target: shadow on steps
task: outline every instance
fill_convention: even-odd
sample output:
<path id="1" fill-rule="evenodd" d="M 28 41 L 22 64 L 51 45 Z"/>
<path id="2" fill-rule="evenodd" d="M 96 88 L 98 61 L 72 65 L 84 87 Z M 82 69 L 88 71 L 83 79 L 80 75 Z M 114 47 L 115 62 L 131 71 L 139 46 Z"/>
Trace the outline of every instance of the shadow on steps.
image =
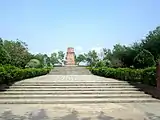
<path id="1" fill-rule="evenodd" d="M 6 84 L 1 84 L 0 87 L 0 92 L 7 91 L 5 90 L 10 89 L 8 88 L 14 84 L 15 83 L 13 83 L 8 85 Z"/>
<path id="2" fill-rule="evenodd" d="M 155 98 L 160 99 L 160 90 L 159 90 L 155 87 L 143 84 L 130 82 L 128 83 L 141 91 L 145 92 L 145 93 L 150 95 Z"/>

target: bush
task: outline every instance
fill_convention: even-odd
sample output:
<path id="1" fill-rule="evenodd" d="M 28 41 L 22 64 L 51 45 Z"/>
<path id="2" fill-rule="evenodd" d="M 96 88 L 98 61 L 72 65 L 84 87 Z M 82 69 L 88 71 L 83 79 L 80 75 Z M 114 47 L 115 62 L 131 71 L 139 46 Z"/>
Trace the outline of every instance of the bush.
<path id="1" fill-rule="evenodd" d="M 105 67 L 106 66 L 105 61 L 99 60 L 101 61 L 98 61 L 95 65 L 96 69 L 98 67 Z"/>
<path id="2" fill-rule="evenodd" d="M 126 81 L 133 82 L 138 82 L 154 86 L 156 86 L 156 68 L 154 67 L 143 69 L 138 69 L 122 68 L 112 68 L 103 67 L 99 68 L 90 68 L 90 71 L 95 75 L 97 75 L 105 77 L 113 78 Z"/>
<path id="3" fill-rule="evenodd" d="M 37 59 L 31 59 L 27 64 L 25 67 L 28 68 L 38 68 L 42 67 L 42 66 L 39 60 Z"/>
<path id="4" fill-rule="evenodd" d="M 38 68 L 40 69 L 36 68 L 29 68 L 23 69 L 8 65 L 2 66 L 1 64 L 0 69 L 0 84 L 9 84 L 14 82 L 17 81 L 24 79 L 30 78 L 43 75 L 47 74 L 52 69 L 48 68 L 40 68 L 42 69 Z"/>
<path id="5" fill-rule="evenodd" d="M 156 68 L 154 67 L 149 67 L 151 68 L 147 68 L 143 70 L 143 76 L 142 83 L 147 84 L 154 86 L 156 86 Z"/>
<path id="6" fill-rule="evenodd" d="M 144 50 L 141 51 L 134 59 L 134 67 L 137 68 L 144 68 L 151 67 L 155 65 L 154 57 L 149 51 L 144 49 Z"/>

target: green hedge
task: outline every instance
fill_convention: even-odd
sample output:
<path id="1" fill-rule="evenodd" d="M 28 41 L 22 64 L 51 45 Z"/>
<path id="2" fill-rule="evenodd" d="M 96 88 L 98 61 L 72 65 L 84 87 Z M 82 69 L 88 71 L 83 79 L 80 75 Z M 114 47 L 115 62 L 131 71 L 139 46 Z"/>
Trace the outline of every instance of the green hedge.
<path id="1" fill-rule="evenodd" d="M 138 69 L 122 68 L 112 68 L 102 67 L 100 68 L 89 68 L 90 70 L 93 74 L 105 77 L 113 78 L 126 81 L 133 82 L 139 82 L 144 84 L 153 85 L 151 86 L 156 86 L 156 68 L 154 67 L 143 69 Z"/>
<path id="2" fill-rule="evenodd" d="M 42 69 L 38 68 L 40 69 L 34 68 L 29 68 L 23 69 L 8 65 L 2 66 L 1 64 L 0 69 L 0 84 L 9 84 L 14 82 L 17 81 L 24 79 L 30 78 L 38 76 L 44 75 L 48 73 L 49 73 L 50 69 L 51 68 L 40 68 Z"/>

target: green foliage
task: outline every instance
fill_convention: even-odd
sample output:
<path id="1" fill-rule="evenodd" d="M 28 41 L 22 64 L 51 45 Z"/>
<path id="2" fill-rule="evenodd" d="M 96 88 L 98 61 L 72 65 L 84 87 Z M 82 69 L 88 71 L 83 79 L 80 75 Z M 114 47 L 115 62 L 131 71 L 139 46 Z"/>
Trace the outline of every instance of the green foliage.
<path id="1" fill-rule="evenodd" d="M 65 55 L 63 51 L 58 51 L 58 59 L 62 60 L 63 58 L 64 60 L 64 55 Z"/>
<path id="2" fill-rule="evenodd" d="M 55 66 L 53 65 L 58 63 L 58 57 L 57 53 L 52 53 L 50 59 L 51 62 L 53 66 Z"/>
<path id="3" fill-rule="evenodd" d="M 46 55 L 40 54 L 35 56 L 28 52 L 28 50 L 27 45 L 23 42 L 18 40 L 14 41 L 12 41 L 4 40 L 0 39 L 0 77 L 0 84 L 8 84 L 24 79 L 29 78 L 46 74 L 50 71 L 50 68 L 43 68 L 41 69 L 39 67 L 43 67 L 41 63 L 40 64 L 41 60 L 44 65 L 44 57 L 46 61 L 46 66 L 48 66 L 49 62 L 48 56 Z M 29 67 L 30 68 L 23 69 L 25 66 Z M 34 59 L 34 58 L 38 58 L 39 59 Z M 38 68 L 40 69 L 36 69 Z"/>
<path id="4" fill-rule="evenodd" d="M 144 68 L 151 67 L 155 65 L 154 57 L 149 51 L 144 49 L 144 50 L 141 51 L 134 59 L 134 67 L 137 68 Z"/>
<path id="5" fill-rule="evenodd" d="M 96 63 L 95 68 L 101 67 L 105 67 L 106 65 L 105 61 L 101 60 L 97 62 Z"/>
<path id="6" fill-rule="evenodd" d="M 93 74 L 105 77 L 118 79 L 121 80 L 132 82 L 138 82 L 154 86 L 156 86 L 156 68 L 154 67 L 143 69 L 138 69 L 122 68 L 113 68 L 101 67 L 99 68 L 90 68 L 90 70 Z"/>
<path id="7" fill-rule="evenodd" d="M 104 60 L 109 60 L 111 64 L 110 63 L 109 67 L 116 67 L 114 68 L 121 67 L 129 67 L 134 66 L 137 68 L 144 68 L 149 67 L 154 65 L 154 63 L 153 59 L 157 62 L 158 59 L 160 59 L 160 26 L 159 26 L 154 30 L 149 32 L 149 34 L 142 40 L 138 43 L 139 42 L 136 42 L 129 46 L 126 46 L 118 44 L 114 45 L 113 50 L 107 49 L 103 49 L 104 55 Z M 148 55 L 151 56 L 148 58 L 144 58 L 144 60 L 142 60 L 144 56 L 145 57 Z M 144 49 L 150 52 L 147 52 L 145 51 L 142 49 Z M 144 62 L 148 60 L 146 59 L 150 59 L 149 60 L 148 62 Z M 138 57 L 141 57 L 139 60 Z M 147 54 L 146 56 L 143 54 Z M 142 50 L 143 50 L 143 52 L 141 52 Z"/>
<path id="8" fill-rule="evenodd" d="M 131 46 L 126 46 L 118 44 L 114 45 L 114 46 L 113 50 L 103 48 L 105 49 L 103 49 L 104 55 L 104 56 L 103 60 L 107 60 L 108 62 L 108 67 L 112 67 L 116 68 L 121 67 L 129 67 L 133 66 L 134 62 L 133 64 L 133 60 L 135 57 L 139 52 L 141 48 L 140 47 L 139 43 L 135 43 Z"/>
<path id="9" fill-rule="evenodd" d="M 79 65 L 80 62 L 84 62 L 86 59 L 84 55 L 83 54 L 79 54 L 76 58 L 76 63 Z"/>
<path id="10" fill-rule="evenodd" d="M 51 61 L 50 56 L 49 58 L 47 54 L 42 54 L 40 53 L 35 55 L 31 58 L 39 60 L 41 65 L 38 67 L 44 68 L 42 67 L 47 67 L 51 66 Z"/>
<path id="11" fill-rule="evenodd" d="M 157 60 L 159 58 L 160 54 L 160 46 L 159 48 L 160 44 L 160 26 L 159 26 L 154 30 L 149 32 L 149 33 L 146 37 L 146 38 L 142 40 L 141 45 L 142 48 L 147 50 L 150 51 L 153 56 L 154 56 L 155 60 Z"/>
<path id="12" fill-rule="evenodd" d="M 139 62 L 135 62 L 134 60 L 136 56 L 140 56 L 138 54 L 144 49 L 149 51 L 152 54 L 155 61 L 157 62 L 158 59 L 160 59 L 160 26 L 159 26 L 154 30 L 149 32 L 149 34 L 142 40 L 138 43 L 139 42 L 136 42 L 129 46 L 126 46 L 118 44 L 114 45 L 114 46 L 113 50 L 107 49 L 105 49 L 103 50 L 105 54 L 104 55 L 104 60 L 109 60 L 111 64 L 108 66 L 112 67 L 116 67 L 114 68 L 121 67 L 129 67 L 136 66 L 136 68 L 144 68 L 149 66 L 153 66 L 154 65 L 154 61 L 153 62 L 152 57 L 148 59 L 150 59 L 151 60 L 149 65 L 149 62 L 145 63 L 143 63 L 143 60 L 138 60 Z M 140 63 L 139 63 L 140 61 L 142 62 Z M 141 65 L 136 65 L 139 64 Z"/>
<path id="13" fill-rule="evenodd" d="M 10 57 L 10 64 L 17 67 L 21 67 L 24 68 L 25 66 L 29 61 L 31 57 L 31 55 L 28 51 L 28 49 L 26 43 L 23 42 L 18 40 L 16 41 L 12 41 L 4 40 L 3 42 L 3 46 L 5 50 L 6 50 Z"/>
<path id="14" fill-rule="evenodd" d="M 50 57 L 49 58 L 47 54 L 44 54 L 44 63 L 45 67 L 50 67 L 51 66 L 51 62 Z"/>
<path id="15" fill-rule="evenodd" d="M 144 49 L 149 51 L 153 56 L 155 61 L 157 61 L 160 57 L 160 26 L 159 26 L 154 30 L 149 32 L 149 34 L 142 40 L 138 43 L 136 42 L 133 44 L 129 46 L 126 46 L 118 44 L 114 45 L 114 46 L 113 50 L 108 49 L 104 49 L 105 56 L 104 57 L 105 61 L 107 59 L 109 60 L 111 64 L 110 67 L 127 67 L 136 66 L 137 68 L 136 62 L 134 60 L 135 57 Z M 141 68 L 145 68 L 146 66 L 144 63 L 144 67 L 141 63 L 142 66 L 137 65 Z M 152 62 L 151 62 L 152 64 L 154 63 Z M 151 66 L 153 65 L 148 65 Z"/>
<path id="16" fill-rule="evenodd" d="M 142 83 L 147 84 L 154 86 L 156 86 L 156 68 L 154 67 L 150 67 L 143 70 L 143 76 Z"/>
<path id="17" fill-rule="evenodd" d="M 33 59 L 36 59 L 40 61 L 41 65 L 41 67 L 44 67 L 45 63 L 44 62 L 44 54 L 39 53 L 39 54 L 34 55 Z"/>
<path id="18" fill-rule="evenodd" d="M 65 53 L 62 51 L 58 51 L 58 53 L 55 53 L 55 52 L 51 54 L 50 60 L 52 65 L 54 66 L 56 64 L 63 64 L 64 63 L 64 59 Z"/>
<path id="19" fill-rule="evenodd" d="M 35 59 L 31 59 L 27 64 L 25 67 L 28 68 L 40 68 L 41 66 L 41 64 L 39 60 Z"/>
<path id="20" fill-rule="evenodd" d="M 0 84 L 9 84 L 20 80 L 34 77 L 47 74 L 48 72 L 49 74 L 50 68 L 43 68 L 39 69 L 35 68 L 28 68 L 24 69 L 18 68 L 10 65 L 6 65 L 4 66 L 0 66 Z"/>
<path id="21" fill-rule="evenodd" d="M 98 55 L 96 51 L 94 50 L 90 51 L 89 50 L 88 54 L 84 54 L 85 57 L 88 64 L 88 65 L 93 66 L 95 65 L 98 60 Z"/>
<path id="22" fill-rule="evenodd" d="M 61 65 L 64 61 L 64 59 L 65 53 L 62 51 L 58 51 L 58 60 Z"/>
<path id="23" fill-rule="evenodd" d="M 3 47 L 3 45 L 0 45 L 0 63 L 4 65 L 4 64 L 8 64 L 10 61 L 10 57 L 8 53 Z"/>
<path id="24" fill-rule="evenodd" d="M 112 58 L 110 61 L 109 67 L 118 68 L 123 67 L 123 65 L 122 61 L 116 58 Z"/>

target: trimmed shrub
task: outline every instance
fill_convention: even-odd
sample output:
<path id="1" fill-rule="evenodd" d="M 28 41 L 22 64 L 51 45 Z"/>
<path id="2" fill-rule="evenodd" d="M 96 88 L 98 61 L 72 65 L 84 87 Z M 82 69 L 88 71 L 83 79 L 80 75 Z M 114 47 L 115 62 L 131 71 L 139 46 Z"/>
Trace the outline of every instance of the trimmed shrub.
<path id="1" fill-rule="evenodd" d="M 156 86 L 156 67 L 149 67 L 151 68 L 147 68 L 143 70 L 143 76 L 142 83 L 147 84 L 154 86 Z"/>
<path id="2" fill-rule="evenodd" d="M 28 68 L 40 68 L 42 66 L 39 60 L 37 59 L 31 59 L 27 64 L 25 67 Z"/>
<path id="3" fill-rule="evenodd" d="M 156 68 L 154 67 L 143 69 L 138 69 L 122 68 L 112 68 L 102 67 L 100 68 L 90 68 L 90 71 L 95 75 L 103 76 L 104 77 L 113 78 L 126 81 L 133 82 L 138 82 L 149 85 L 154 86 L 156 86 Z"/>
<path id="4" fill-rule="evenodd" d="M 0 84 L 9 84 L 14 82 L 17 81 L 24 79 L 30 78 L 38 76 L 44 75 L 50 72 L 51 69 L 49 68 L 29 68 L 23 69 L 8 65 L 2 66 L 1 64 L 0 69 Z"/>

